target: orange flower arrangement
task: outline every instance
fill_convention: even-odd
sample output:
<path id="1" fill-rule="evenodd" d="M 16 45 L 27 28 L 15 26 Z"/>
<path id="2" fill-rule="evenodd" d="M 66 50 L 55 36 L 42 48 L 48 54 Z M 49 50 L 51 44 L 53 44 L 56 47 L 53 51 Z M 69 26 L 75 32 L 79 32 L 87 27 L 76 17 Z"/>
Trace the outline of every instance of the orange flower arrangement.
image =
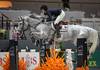
<path id="1" fill-rule="evenodd" d="M 89 70 L 89 67 L 87 66 L 85 66 L 85 70 Z"/>
<path id="2" fill-rule="evenodd" d="M 77 67 L 76 70 L 86 70 L 82 67 Z"/>
<path id="3" fill-rule="evenodd" d="M 2 65 L 3 69 L 4 70 L 10 70 L 10 58 L 9 54 L 6 54 L 5 61 L 4 59 L 5 63 Z"/>
<path id="4" fill-rule="evenodd" d="M 87 66 L 83 67 L 77 67 L 76 70 L 89 70 L 89 67 Z"/>
<path id="5" fill-rule="evenodd" d="M 25 62 L 24 58 L 20 59 L 19 58 L 18 66 L 18 70 L 26 70 L 26 60 Z"/>
<path id="6" fill-rule="evenodd" d="M 50 51 L 52 52 L 50 53 L 54 56 L 48 57 L 47 55 L 46 60 L 46 62 L 42 64 L 42 65 L 35 68 L 35 70 L 68 70 L 68 66 L 66 64 L 65 66 L 64 59 L 60 57 L 57 57 L 57 53 L 58 54 L 54 49 Z"/>
<path id="7" fill-rule="evenodd" d="M 89 66 L 87 65 L 86 64 L 86 59 L 85 62 L 83 66 L 81 67 L 77 67 L 76 70 L 89 70 Z"/>

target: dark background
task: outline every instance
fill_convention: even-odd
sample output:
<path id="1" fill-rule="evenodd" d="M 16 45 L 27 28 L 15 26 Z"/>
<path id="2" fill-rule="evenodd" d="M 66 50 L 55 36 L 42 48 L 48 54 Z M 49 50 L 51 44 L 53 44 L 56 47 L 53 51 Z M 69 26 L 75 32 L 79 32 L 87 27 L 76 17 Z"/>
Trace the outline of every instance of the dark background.
<path id="1" fill-rule="evenodd" d="M 52 9 L 57 8 L 62 8 L 62 4 L 61 0 L 13 0 L 13 5 L 12 9 L 20 9 L 24 10 L 22 9 L 26 10 L 30 10 L 34 12 L 38 12 L 39 14 L 39 9 L 41 5 L 45 4 L 49 6 L 49 8 L 54 8 Z M 70 7 L 71 9 L 70 10 L 78 11 L 76 10 L 81 11 L 85 11 L 86 13 L 86 17 L 91 17 L 90 14 L 96 14 L 97 17 L 100 17 L 100 0 L 69 0 Z"/>

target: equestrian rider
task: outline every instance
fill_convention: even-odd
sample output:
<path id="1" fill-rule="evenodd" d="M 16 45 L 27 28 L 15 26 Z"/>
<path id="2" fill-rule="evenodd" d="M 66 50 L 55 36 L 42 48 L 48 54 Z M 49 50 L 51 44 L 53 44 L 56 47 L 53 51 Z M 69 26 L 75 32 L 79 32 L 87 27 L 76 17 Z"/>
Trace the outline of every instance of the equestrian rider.
<path id="1" fill-rule="evenodd" d="M 42 5 L 40 8 L 41 12 L 41 16 L 44 16 L 46 19 L 46 21 L 54 21 L 53 25 L 52 26 L 53 29 L 56 29 L 55 26 L 56 25 L 61 21 L 62 21 L 65 16 L 65 12 L 61 9 L 51 9 L 53 10 L 49 9 L 48 8 L 46 5 Z"/>

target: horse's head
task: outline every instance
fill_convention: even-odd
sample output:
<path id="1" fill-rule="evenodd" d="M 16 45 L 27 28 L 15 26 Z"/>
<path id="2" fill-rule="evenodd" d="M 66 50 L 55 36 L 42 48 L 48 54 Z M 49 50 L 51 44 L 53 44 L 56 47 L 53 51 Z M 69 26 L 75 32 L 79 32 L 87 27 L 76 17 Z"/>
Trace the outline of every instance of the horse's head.
<path id="1" fill-rule="evenodd" d="M 29 25 L 28 20 L 29 17 L 27 16 L 21 16 L 19 17 L 18 26 L 20 30 L 26 30 L 28 26 Z"/>

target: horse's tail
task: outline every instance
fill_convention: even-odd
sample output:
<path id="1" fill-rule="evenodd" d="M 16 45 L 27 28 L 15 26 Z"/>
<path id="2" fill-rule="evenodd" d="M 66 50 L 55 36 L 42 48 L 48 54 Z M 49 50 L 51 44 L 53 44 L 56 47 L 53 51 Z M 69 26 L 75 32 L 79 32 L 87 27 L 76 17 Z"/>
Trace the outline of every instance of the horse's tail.
<path id="1" fill-rule="evenodd" d="M 95 30 L 91 32 L 90 35 L 90 42 L 92 42 L 92 45 L 90 49 L 89 48 L 89 52 L 90 54 L 95 52 L 96 48 L 97 48 L 98 40 L 98 32 Z"/>

